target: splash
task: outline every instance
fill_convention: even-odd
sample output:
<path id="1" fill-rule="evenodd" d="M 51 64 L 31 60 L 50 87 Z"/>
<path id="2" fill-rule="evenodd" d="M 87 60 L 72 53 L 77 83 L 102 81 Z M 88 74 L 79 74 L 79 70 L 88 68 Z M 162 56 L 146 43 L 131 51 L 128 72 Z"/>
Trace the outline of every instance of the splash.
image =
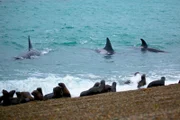
<path id="1" fill-rule="evenodd" d="M 44 94 L 52 93 L 54 87 L 58 86 L 58 83 L 63 82 L 69 90 L 73 98 L 74 97 L 79 97 L 79 96 L 81 92 L 90 88 L 94 85 L 95 82 L 100 82 L 100 81 L 102 77 L 91 74 L 81 75 L 74 76 L 70 75 L 60 76 L 52 74 L 49 74 L 47 77 L 43 78 L 34 77 L 30 77 L 26 79 L 18 80 L 13 80 L 1 81 L 0 84 L 0 88 L 3 89 L 10 90 L 23 91 L 27 91 L 31 92 L 38 87 L 41 87 L 43 91 Z M 129 84 L 122 84 L 123 82 L 116 79 L 106 80 L 106 84 L 107 84 L 111 85 L 113 80 L 114 81 L 117 82 L 117 92 L 123 91 L 134 90 L 138 89 L 137 86 L 138 81 L 140 80 L 141 76 L 139 73 L 138 75 L 134 76 L 125 77 L 125 79 L 128 79 L 132 82 Z M 152 78 L 147 77 L 146 80 L 147 80 L 147 84 L 142 88 L 146 88 L 149 83 L 154 80 L 152 76 Z M 177 83 L 177 81 L 169 80 L 165 81 L 166 85 Z M 160 78 L 160 76 L 157 77 Z M 2 94 L 1 92 L 0 95 Z"/>

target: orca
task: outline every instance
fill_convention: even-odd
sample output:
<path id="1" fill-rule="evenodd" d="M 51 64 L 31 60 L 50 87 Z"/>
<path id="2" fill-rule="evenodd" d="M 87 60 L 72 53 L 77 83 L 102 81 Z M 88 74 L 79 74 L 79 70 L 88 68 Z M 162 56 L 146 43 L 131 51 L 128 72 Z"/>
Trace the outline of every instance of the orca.
<path id="1" fill-rule="evenodd" d="M 37 50 L 33 49 L 30 38 L 30 36 L 28 36 L 28 51 L 25 53 L 19 56 L 13 57 L 16 59 L 14 60 L 26 59 L 30 59 L 34 56 L 40 56 L 41 54 L 41 52 Z"/>
<path id="2" fill-rule="evenodd" d="M 104 48 L 102 49 L 98 49 L 95 51 L 101 54 L 110 55 L 111 55 L 115 53 L 113 48 L 112 47 L 111 42 L 107 36 L 106 43 L 106 44 Z"/>
<path id="3" fill-rule="evenodd" d="M 141 51 L 146 52 L 144 51 L 157 52 L 155 53 L 162 52 L 166 52 L 164 51 L 152 48 L 149 48 L 146 42 L 144 41 L 146 40 L 140 39 L 142 43 L 141 46 Z"/>

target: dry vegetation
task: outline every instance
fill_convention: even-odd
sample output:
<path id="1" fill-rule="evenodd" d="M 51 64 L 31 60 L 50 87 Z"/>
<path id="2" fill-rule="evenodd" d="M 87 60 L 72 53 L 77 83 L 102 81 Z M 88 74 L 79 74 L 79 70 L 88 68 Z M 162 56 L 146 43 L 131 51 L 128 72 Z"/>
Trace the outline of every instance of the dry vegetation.
<path id="1" fill-rule="evenodd" d="M 0 119 L 3 120 L 14 120 L 12 119 L 18 120 L 22 119 L 31 120 L 61 120 L 93 120 L 97 119 L 108 120 L 106 119 L 112 120 L 127 119 L 131 120 L 142 119 L 148 120 L 147 119 L 153 120 L 153 119 L 157 120 L 161 119 L 163 120 L 165 119 L 176 120 L 180 119 L 180 84 L 175 84 L 177 85 L 172 85 L 160 87 L 130 91 L 113 93 L 108 93 L 97 95 L 85 97 L 77 98 L 66 98 L 54 99 L 46 101 L 34 101 L 29 103 L 10 106 L 6 107 L 0 106 Z"/>

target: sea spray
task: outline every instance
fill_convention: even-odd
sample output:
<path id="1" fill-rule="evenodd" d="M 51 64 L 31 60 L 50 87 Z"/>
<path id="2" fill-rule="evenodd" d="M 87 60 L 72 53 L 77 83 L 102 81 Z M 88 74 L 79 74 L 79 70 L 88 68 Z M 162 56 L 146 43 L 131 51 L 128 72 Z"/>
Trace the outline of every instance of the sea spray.
<path id="1" fill-rule="evenodd" d="M 31 92 L 38 87 L 41 87 L 44 94 L 52 93 L 54 87 L 58 86 L 58 83 L 62 82 L 65 83 L 65 84 L 69 90 L 73 98 L 74 97 L 79 97 L 80 93 L 85 90 L 87 90 L 92 87 L 95 83 L 96 82 L 100 82 L 101 79 L 95 75 L 89 74 L 91 75 L 85 75 L 89 77 L 79 77 L 70 75 L 62 76 L 62 77 L 55 75 L 51 74 L 44 78 L 34 77 L 30 77 L 26 79 L 22 80 L 13 80 L 1 81 L 0 83 L 0 87 L 1 89 L 5 89 L 9 91 L 11 90 L 22 91 L 27 91 Z M 140 80 L 141 76 L 140 74 L 136 76 L 132 76 L 126 77 L 132 82 L 129 84 L 122 84 L 122 82 L 118 82 L 118 80 L 114 80 L 116 83 L 117 81 L 117 88 L 116 86 L 117 92 L 131 90 L 136 90 L 137 88 L 137 82 Z M 147 86 L 153 79 L 148 77 L 147 79 L 146 77 L 147 83 L 144 87 L 141 88 L 146 88 Z M 164 83 L 166 83 L 166 85 L 176 83 L 177 81 L 168 80 Z M 107 81 L 106 79 L 106 84 L 112 85 L 112 81 Z M 84 75 L 79 75 L 82 76 L 86 76 Z M 1 96 L 3 94 L 1 93 L 0 93 Z M 157 77 L 160 78 L 160 76 Z"/>

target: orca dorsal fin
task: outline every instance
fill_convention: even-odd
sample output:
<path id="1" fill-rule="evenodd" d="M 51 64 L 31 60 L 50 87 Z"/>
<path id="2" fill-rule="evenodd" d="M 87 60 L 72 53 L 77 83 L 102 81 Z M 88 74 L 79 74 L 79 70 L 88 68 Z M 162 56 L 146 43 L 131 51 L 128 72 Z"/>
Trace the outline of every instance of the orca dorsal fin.
<path id="1" fill-rule="evenodd" d="M 141 46 L 144 48 L 148 48 L 148 46 L 146 42 L 144 41 L 146 40 L 140 39 L 142 43 Z"/>
<path id="2" fill-rule="evenodd" d="M 32 44 L 31 43 L 30 36 L 28 36 L 28 44 L 29 52 L 32 48 Z"/>
<path id="3" fill-rule="evenodd" d="M 106 43 L 106 44 L 104 48 L 106 50 L 112 52 L 114 51 L 112 47 L 111 43 L 108 37 L 107 36 Z"/>

